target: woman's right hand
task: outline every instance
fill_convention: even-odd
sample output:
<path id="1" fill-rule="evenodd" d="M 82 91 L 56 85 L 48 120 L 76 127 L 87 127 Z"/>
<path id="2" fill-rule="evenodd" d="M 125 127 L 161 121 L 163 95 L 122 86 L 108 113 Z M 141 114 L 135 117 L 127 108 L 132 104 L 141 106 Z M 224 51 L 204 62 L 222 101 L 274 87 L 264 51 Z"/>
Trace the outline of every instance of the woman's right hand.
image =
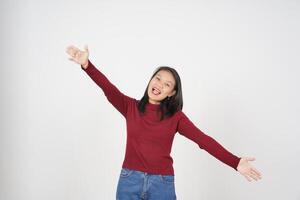
<path id="1" fill-rule="evenodd" d="M 88 67 L 88 63 L 89 53 L 88 47 L 86 44 L 84 48 L 86 50 L 82 51 L 76 47 L 72 45 L 71 45 L 66 48 L 66 52 L 71 56 L 69 59 L 79 64 L 85 69 Z"/>

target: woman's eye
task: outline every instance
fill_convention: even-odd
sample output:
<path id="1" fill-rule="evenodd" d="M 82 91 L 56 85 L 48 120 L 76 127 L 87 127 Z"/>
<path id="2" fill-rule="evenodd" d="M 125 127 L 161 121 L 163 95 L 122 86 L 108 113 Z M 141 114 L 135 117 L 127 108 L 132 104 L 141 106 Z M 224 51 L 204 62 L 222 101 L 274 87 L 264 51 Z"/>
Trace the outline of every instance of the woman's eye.
<path id="1" fill-rule="evenodd" d="M 160 80 L 160 78 L 156 77 L 157 80 Z"/>

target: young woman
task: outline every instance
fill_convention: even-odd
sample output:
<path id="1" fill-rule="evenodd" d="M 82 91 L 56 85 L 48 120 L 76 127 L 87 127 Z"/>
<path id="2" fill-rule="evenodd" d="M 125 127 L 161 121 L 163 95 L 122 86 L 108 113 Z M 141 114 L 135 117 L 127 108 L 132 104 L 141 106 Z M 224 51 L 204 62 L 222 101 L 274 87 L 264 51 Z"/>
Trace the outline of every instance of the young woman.
<path id="1" fill-rule="evenodd" d="M 179 76 L 175 69 L 166 66 L 162 66 L 156 69 L 149 82 L 142 98 L 137 100 L 124 94 L 113 84 L 108 80 L 106 76 L 93 65 L 89 59 L 89 54 L 88 47 L 84 46 L 84 52 L 72 45 L 67 47 L 66 52 L 72 57 L 68 58 L 78 64 L 103 91 L 108 101 L 126 118 L 127 132 L 126 151 L 125 156 L 119 177 L 116 194 L 117 200 L 136 200 L 140 199 L 155 200 L 176 200 L 173 160 L 170 154 L 173 140 L 176 132 L 178 132 L 196 143 L 200 148 L 205 150 L 216 158 L 240 173 L 249 181 L 261 179 L 261 173 L 247 162 L 255 160 L 253 157 L 238 157 L 227 150 L 211 137 L 205 134 L 194 125 L 182 110 L 183 104 L 181 81 Z"/>

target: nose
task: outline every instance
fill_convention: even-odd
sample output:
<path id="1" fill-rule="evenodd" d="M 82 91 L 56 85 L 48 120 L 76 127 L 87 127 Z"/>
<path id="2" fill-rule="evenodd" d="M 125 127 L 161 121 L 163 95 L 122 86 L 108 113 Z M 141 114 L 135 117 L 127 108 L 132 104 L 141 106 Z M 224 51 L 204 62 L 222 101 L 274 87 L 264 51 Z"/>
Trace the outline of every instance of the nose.
<path id="1" fill-rule="evenodd" d="M 163 88 L 162 84 L 158 83 L 156 87 L 158 87 L 158 89 L 162 90 Z"/>

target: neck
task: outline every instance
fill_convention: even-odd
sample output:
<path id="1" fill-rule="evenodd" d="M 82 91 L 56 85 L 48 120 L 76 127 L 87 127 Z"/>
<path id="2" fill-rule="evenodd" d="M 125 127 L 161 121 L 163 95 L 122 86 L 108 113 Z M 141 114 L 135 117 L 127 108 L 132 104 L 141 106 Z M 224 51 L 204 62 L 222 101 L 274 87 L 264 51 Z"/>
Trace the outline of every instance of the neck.
<path id="1" fill-rule="evenodd" d="M 161 103 L 158 101 L 154 101 L 150 99 L 147 101 L 151 104 L 154 104 L 159 105 Z"/>

